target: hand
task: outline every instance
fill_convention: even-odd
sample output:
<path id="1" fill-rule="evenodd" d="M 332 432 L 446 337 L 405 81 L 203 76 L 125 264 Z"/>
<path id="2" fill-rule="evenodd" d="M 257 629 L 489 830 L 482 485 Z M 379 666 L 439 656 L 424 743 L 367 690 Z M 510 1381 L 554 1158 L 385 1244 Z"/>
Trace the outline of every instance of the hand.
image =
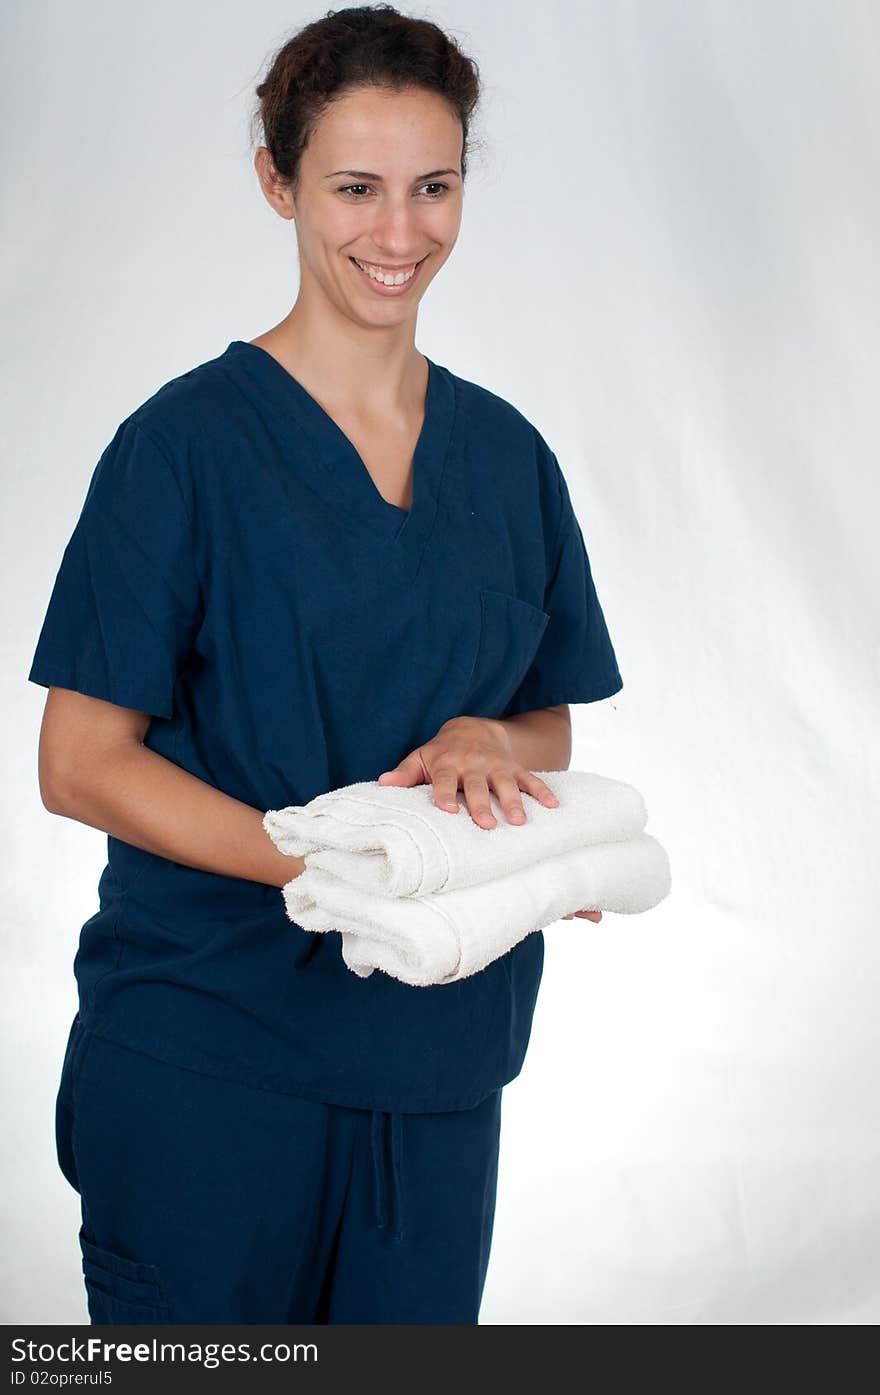
<path id="1" fill-rule="evenodd" d="M 461 717 L 448 720 L 431 741 L 413 751 L 392 770 L 383 772 L 378 778 L 378 783 L 412 786 L 432 782 L 435 807 L 455 813 L 459 812 L 457 793 L 460 783 L 471 818 L 481 827 L 491 828 L 497 825 L 489 800 L 489 788 L 493 789 L 510 825 L 527 822 L 519 790 L 527 792 L 547 807 L 558 807 L 558 800 L 545 782 L 514 760 L 507 731 L 502 722 L 486 718 Z"/>
<path id="2" fill-rule="evenodd" d="M 586 918 L 598 923 L 602 917 L 602 912 L 599 910 L 583 910 L 572 913 L 560 917 L 563 919 L 582 918 Z"/>

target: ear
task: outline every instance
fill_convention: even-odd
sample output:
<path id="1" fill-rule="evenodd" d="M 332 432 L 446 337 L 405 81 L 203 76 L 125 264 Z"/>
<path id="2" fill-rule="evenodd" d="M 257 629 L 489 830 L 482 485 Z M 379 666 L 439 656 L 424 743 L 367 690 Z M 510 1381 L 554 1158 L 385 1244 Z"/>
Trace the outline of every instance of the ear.
<path id="1" fill-rule="evenodd" d="M 259 146 L 254 157 L 254 164 L 263 194 L 270 206 L 285 220 L 293 220 L 295 216 L 295 208 L 291 186 L 278 172 L 267 147 Z"/>

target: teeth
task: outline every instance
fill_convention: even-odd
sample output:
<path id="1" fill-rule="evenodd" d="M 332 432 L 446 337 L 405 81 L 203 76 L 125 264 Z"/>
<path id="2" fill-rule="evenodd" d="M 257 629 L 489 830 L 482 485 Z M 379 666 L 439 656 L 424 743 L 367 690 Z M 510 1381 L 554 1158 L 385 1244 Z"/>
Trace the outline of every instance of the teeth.
<path id="1" fill-rule="evenodd" d="M 385 285 L 399 285 L 409 280 L 415 272 L 416 263 L 407 269 L 403 269 L 397 272 L 385 271 L 378 267 L 361 262 L 357 258 L 353 258 L 358 266 L 374 279 Z"/>

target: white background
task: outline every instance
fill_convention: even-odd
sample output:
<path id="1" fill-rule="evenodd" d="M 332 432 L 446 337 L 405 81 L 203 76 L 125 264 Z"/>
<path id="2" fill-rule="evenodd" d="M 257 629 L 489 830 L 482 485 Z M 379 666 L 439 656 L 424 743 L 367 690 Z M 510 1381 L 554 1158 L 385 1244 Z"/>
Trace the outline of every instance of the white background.
<path id="1" fill-rule="evenodd" d="M 592 1324 L 869 1324 L 880 1320 L 877 869 L 878 515 L 878 166 L 880 10 L 857 0 L 600 0 L 534 5 L 498 0 L 410 9 L 447 27 L 479 63 L 485 85 L 458 246 L 424 298 L 416 338 L 423 353 L 512 401 L 543 432 L 566 472 L 625 683 L 614 699 L 573 709 L 573 765 L 636 784 L 673 866 L 673 894 L 654 912 L 549 926 L 545 971 L 524 1072 L 506 1089 L 495 1236 L 480 1322 Z M 79 1202 L 54 1156 L 53 1101 L 76 994 L 71 965 L 81 925 L 95 911 L 106 836 L 44 810 L 37 786 L 37 740 L 46 691 L 25 681 L 54 576 L 97 459 L 121 419 L 171 377 L 274 325 L 294 303 L 297 281 L 294 230 L 267 207 L 252 168 L 248 121 L 264 60 L 287 35 L 325 10 L 292 3 L 18 4 L 7 5 L 3 39 L 3 564 L 6 611 L 2 731 L 5 817 L 3 936 L 2 1322 L 87 1322 L 78 1246 Z"/>

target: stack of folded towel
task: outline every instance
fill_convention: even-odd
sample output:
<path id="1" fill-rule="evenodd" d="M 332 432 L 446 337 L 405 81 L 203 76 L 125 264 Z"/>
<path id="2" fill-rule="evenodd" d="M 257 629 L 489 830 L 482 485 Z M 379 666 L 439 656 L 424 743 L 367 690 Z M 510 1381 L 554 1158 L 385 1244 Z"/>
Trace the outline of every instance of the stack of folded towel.
<path id="1" fill-rule="evenodd" d="M 510 825 L 493 791 L 488 794 L 497 825 L 487 830 L 473 822 L 461 791 L 458 814 L 435 806 L 431 784 L 403 787 L 361 781 L 317 796 L 307 804 L 265 812 L 263 827 L 281 852 L 305 858 L 305 870 L 282 889 L 288 918 L 308 931 L 340 931 L 344 963 L 356 974 L 366 978 L 377 968 L 415 987 L 451 982 L 480 971 L 532 933 L 576 910 L 594 909 L 636 914 L 651 909 L 668 895 L 671 883 L 668 854 L 644 829 L 648 817 L 643 798 L 633 786 L 594 773 L 567 770 L 535 772 L 560 800 L 553 808 L 521 790 L 526 823 Z"/>

